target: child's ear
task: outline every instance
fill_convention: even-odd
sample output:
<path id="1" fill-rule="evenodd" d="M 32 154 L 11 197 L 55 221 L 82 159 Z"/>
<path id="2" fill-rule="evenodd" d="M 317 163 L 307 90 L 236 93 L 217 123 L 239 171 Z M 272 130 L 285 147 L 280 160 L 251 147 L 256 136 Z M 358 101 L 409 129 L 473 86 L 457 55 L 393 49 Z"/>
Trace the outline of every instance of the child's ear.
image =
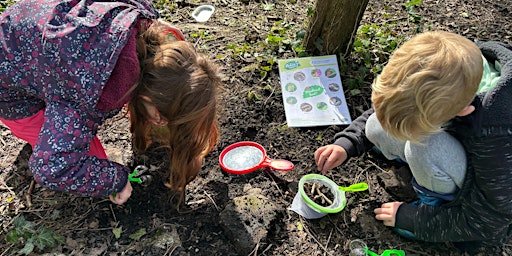
<path id="1" fill-rule="evenodd" d="M 148 115 L 147 120 L 153 124 L 159 126 L 166 126 L 168 123 L 167 119 L 161 115 L 156 107 L 152 104 L 152 100 L 148 97 L 144 95 L 141 95 L 140 98 L 144 100 L 143 106 L 144 105 Z"/>
<path id="2" fill-rule="evenodd" d="M 151 97 L 150 99 L 149 97 L 144 95 L 143 95 L 138 96 L 145 101 L 151 103 L 152 103 Z"/>
<path id="3" fill-rule="evenodd" d="M 461 116 L 460 117 L 469 115 L 470 114 L 475 110 L 475 107 L 471 105 L 470 105 L 468 106 L 467 106 L 457 114 L 457 116 Z"/>

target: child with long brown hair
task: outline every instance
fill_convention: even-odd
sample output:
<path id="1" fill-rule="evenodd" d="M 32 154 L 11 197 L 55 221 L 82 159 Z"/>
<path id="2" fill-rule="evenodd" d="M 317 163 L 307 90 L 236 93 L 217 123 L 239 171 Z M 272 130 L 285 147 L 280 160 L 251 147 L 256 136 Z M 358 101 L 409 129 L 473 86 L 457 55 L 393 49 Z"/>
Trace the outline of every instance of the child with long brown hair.
<path id="1" fill-rule="evenodd" d="M 34 149 L 28 165 L 36 181 L 50 189 L 87 196 L 104 197 L 109 196 L 112 202 L 123 205 L 131 195 L 132 188 L 128 179 L 129 168 L 108 160 L 103 147 L 95 135 L 103 122 L 118 113 L 127 102 L 129 106 L 134 148 L 144 151 L 150 143 L 157 142 L 169 148 L 170 167 L 166 184 L 169 188 L 181 192 L 181 201 L 187 184 L 196 177 L 202 166 L 203 158 L 214 148 L 219 136 L 216 113 L 218 88 L 222 86 L 217 67 L 204 56 L 196 51 L 192 44 L 185 42 L 182 33 L 168 23 L 158 19 L 158 13 L 149 1 L 136 1 L 124 0 L 106 3 L 94 2 L 85 6 L 77 2 L 21 0 L 2 13 L 0 27 L 0 82 L 0 121 L 10 129 L 13 135 L 30 143 Z"/>

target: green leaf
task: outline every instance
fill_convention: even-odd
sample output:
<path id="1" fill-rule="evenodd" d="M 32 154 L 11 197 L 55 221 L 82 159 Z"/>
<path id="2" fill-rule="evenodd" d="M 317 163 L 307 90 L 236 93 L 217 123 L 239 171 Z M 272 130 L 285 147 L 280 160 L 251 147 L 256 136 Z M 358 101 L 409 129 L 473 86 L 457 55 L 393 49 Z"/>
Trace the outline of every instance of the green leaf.
<path id="1" fill-rule="evenodd" d="M 10 230 L 6 235 L 6 241 L 9 243 L 17 243 L 19 238 L 18 235 L 15 230 Z"/>
<path id="2" fill-rule="evenodd" d="M 58 210 L 53 210 L 51 216 L 50 215 L 51 220 L 55 220 L 59 217 L 60 213 L 60 211 Z"/>
<path id="3" fill-rule="evenodd" d="M 18 253 L 28 255 L 33 252 L 34 248 L 34 244 L 30 241 L 29 241 L 25 244 L 24 248 L 23 248 L 19 251 L 18 252 Z"/>
<path id="4" fill-rule="evenodd" d="M 297 230 L 302 231 L 304 230 L 304 228 L 301 222 L 297 222 L 296 224 L 297 228 Z"/>
<path id="5" fill-rule="evenodd" d="M 130 239 L 138 241 L 139 239 L 140 241 L 140 238 L 146 234 L 146 229 L 144 228 L 142 228 L 140 229 L 134 233 L 132 233 L 129 237 Z"/>
<path id="6" fill-rule="evenodd" d="M 353 96 L 361 94 L 361 91 L 358 89 L 352 89 L 351 91 L 350 89 L 350 94 Z"/>
<path id="7" fill-rule="evenodd" d="M 52 230 L 48 228 L 42 228 L 35 238 L 34 237 L 34 242 L 36 246 L 40 249 L 56 247 L 60 242 L 60 241 L 64 240 L 63 237 L 58 234 L 57 234 Z"/>
<path id="8" fill-rule="evenodd" d="M 121 235 L 122 231 L 122 227 L 118 227 L 120 228 L 115 228 L 111 231 L 114 233 L 116 239 L 119 239 Z"/>
<path id="9" fill-rule="evenodd" d="M 422 0 L 411 0 L 413 1 L 409 1 L 405 3 L 404 2 L 404 6 L 409 7 L 420 5 L 422 4 Z"/>

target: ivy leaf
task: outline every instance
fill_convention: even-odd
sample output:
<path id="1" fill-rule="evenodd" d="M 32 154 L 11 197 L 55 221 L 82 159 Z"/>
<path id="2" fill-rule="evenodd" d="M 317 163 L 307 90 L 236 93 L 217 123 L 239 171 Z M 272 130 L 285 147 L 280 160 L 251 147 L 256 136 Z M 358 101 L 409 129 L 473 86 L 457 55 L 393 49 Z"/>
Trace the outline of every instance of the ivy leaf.
<path id="1" fill-rule="evenodd" d="M 130 239 L 138 241 L 139 239 L 140 241 L 140 238 L 146 234 L 146 229 L 144 228 L 142 228 L 140 229 L 134 233 L 132 233 L 129 237 Z"/>
<path id="2" fill-rule="evenodd" d="M 6 235 L 6 241 L 9 243 L 13 243 L 13 244 L 18 242 L 19 237 L 16 231 L 14 230 L 10 230 Z"/>
<path id="3" fill-rule="evenodd" d="M 57 234 L 52 230 L 48 228 L 42 228 L 35 238 L 34 239 L 34 243 L 38 248 L 42 250 L 45 248 L 51 248 L 56 246 L 60 243 L 64 241 L 64 237 L 60 236 L 62 235 Z"/>
<path id="4" fill-rule="evenodd" d="M 120 228 L 115 228 L 111 231 L 114 233 L 116 239 L 119 239 L 121 235 L 122 231 L 122 227 L 118 227 Z"/>
<path id="5" fill-rule="evenodd" d="M 18 252 L 21 254 L 29 255 L 29 254 L 33 252 L 34 248 L 34 244 L 30 241 L 26 241 L 28 242 L 25 244 L 24 248 L 23 248 Z"/>

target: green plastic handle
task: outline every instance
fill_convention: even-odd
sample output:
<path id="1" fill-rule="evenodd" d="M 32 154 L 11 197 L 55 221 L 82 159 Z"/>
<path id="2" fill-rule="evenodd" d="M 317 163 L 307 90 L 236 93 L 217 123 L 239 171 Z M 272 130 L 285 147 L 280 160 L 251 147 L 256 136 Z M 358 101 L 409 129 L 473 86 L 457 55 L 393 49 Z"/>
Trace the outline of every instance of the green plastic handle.
<path id="1" fill-rule="evenodd" d="M 351 192 L 364 191 L 368 189 L 368 184 L 364 182 L 360 182 L 362 183 L 358 183 L 348 186 L 350 187 L 337 187 L 341 190 L 347 192 Z"/>
<path id="2" fill-rule="evenodd" d="M 132 173 L 131 172 L 128 176 L 128 182 L 134 182 L 140 184 L 142 183 L 142 179 L 136 176 L 139 174 L 137 168 L 135 168 Z M 115 198 L 117 194 L 115 191 L 112 195 Z"/>
<path id="3" fill-rule="evenodd" d="M 135 169 L 132 173 L 128 175 L 128 179 L 130 182 L 134 182 L 139 184 L 143 183 L 142 182 L 141 178 L 137 177 L 138 173 L 137 169 Z"/>
<path id="4" fill-rule="evenodd" d="M 365 248 L 365 249 L 368 255 L 371 256 L 405 256 L 405 251 L 401 250 L 386 250 L 380 255 L 370 250 L 366 247 Z"/>

